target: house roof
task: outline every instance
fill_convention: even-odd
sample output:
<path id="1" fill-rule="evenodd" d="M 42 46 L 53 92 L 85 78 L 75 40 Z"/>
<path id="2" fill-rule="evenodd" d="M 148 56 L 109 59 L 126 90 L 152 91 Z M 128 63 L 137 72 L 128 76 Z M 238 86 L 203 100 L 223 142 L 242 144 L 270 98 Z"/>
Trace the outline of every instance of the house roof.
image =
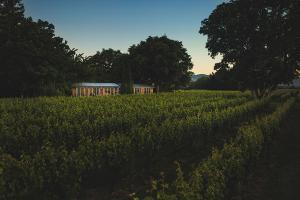
<path id="1" fill-rule="evenodd" d="M 110 83 L 91 83 L 84 82 L 80 83 L 77 83 L 73 84 L 73 87 L 113 87 L 120 88 L 120 85 L 122 84 Z M 150 85 L 140 84 L 133 84 L 133 88 L 154 88 L 154 87 Z"/>
<path id="2" fill-rule="evenodd" d="M 72 85 L 75 87 L 114 87 L 119 88 L 120 86 L 118 84 L 114 83 L 89 83 L 84 82 L 80 83 L 76 83 Z"/>
<path id="3" fill-rule="evenodd" d="M 154 88 L 154 87 L 150 85 L 140 84 L 133 84 L 133 88 Z"/>

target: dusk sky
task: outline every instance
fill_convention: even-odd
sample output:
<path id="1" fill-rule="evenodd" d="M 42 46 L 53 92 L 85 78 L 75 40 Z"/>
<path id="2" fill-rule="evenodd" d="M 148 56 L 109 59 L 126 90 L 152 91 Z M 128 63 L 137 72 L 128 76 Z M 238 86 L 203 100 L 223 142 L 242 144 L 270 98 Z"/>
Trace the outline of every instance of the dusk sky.
<path id="1" fill-rule="evenodd" d="M 141 40 L 145 40 L 149 36 L 159 36 L 166 35 L 171 39 L 182 41 L 184 46 L 192 57 L 195 73 L 204 73 L 208 74 L 212 72 L 214 64 L 216 60 L 211 59 L 205 46 L 206 41 L 206 37 L 198 33 L 202 20 L 208 17 L 212 10 L 224 0 L 23 0 L 27 16 L 48 21 L 56 26 L 56 34 L 68 41 L 71 48 L 75 48 L 86 56 L 92 55 L 104 48 L 109 48 L 118 49 L 125 53 L 132 44 L 138 44 Z"/>

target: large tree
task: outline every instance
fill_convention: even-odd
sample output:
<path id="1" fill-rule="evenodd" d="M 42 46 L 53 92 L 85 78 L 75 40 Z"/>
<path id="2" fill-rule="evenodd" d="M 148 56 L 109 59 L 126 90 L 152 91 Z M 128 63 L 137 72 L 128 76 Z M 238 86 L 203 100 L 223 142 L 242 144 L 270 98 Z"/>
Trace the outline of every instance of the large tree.
<path id="1" fill-rule="evenodd" d="M 133 80 L 132 61 L 131 57 L 127 54 L 123 54 L 120 58 L 119 57 L 114 68 L 114 75 L 116 80 L 121 83 L 121 87 L 120 90 L 122 94 L 132 94 L 133 92 Z"/>
<path id="2" fill-rule="evenodd" d="M 300 68 L 300 47 L 300 34 L 299 30 L 300 22 L 300 0 L 230 0 L 219 5 L 211 14 L 208 19 L 204 20 L 199 32 L 209 37 L 206 45 L 212 58 L 219 54 L 223 57 L 220 63 L 215 64 L 215 70 L 226 70 L 232 68 L 241 89 L 250 89 L 256 97 L 260 98 L 268 95 L 280 83 L 288 83 L 299 74 L 297 72 Z"/>
<path id="3" fill-rule="evenodd" d="M 69 89 L 70 84 L 74 81 L 81 79 L 78 72 L 80 72 L 84 75 L 82 67 L 82 57 L 76 54 L 76 50 L 70 48 L 62 38 L 55 36 L 53 25 L 45 21 L 39 20 L 36 22 L 31 19 L 24 16 L 24 9 L 20 0 L 0 0 L 0 92 L 0 96 L 25 96 L 54 95 L 65 94 Z"/>
<path id="4" fill-rule="evenodd" d="M 132 61 L 132 65 L 133 77 L 136 82 L 146 83 L 150 84 L 154 83 L 158 87 L 159 87 L 163 90 L 167 90 L 179 88 L 181 86 L 185 86 L 189 81 L 191 74 L 190 70 L 192 69 L 193 65 L 191 61 L 191 57 L 188 55 L 187 51 L 183 46 L 181 42 L 169 39 L 165 36 L 160 37 L 149 37 L 144 41 L 140 42 L 138 45 L 134 45 L 129 48 L 129 53 Z"/>
<path id="5" fill-rule="evenodd" d="M 88 66 L 90 70 L 91 75 L 90 76 L 90 80 L 96 81 L 99 82 L 106 82 L 119 81 L 120 77 L 120 72 L 121 74 L 123 70 L 119 69 L 119 63 L 118 59 L 120 59 L 123 55 L 119 50 L 107 49 L 103 49 L 100 53 L 99 50 L 96 54 L 87 58 L 86 63 Z"/>

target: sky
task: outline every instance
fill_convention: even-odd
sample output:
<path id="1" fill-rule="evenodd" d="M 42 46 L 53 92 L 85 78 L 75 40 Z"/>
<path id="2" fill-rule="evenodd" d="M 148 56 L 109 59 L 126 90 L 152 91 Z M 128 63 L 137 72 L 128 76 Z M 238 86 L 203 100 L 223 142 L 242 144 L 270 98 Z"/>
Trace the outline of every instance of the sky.
<path id="1" fill-rule="evenodd" d="M 203 19 L 207 18 L 213 9 L 224 0 L 23 0 L 26 16 L 30 16 L 35 20 L 40 19 L 45 20 L 55 25 L 56 35 L 61 37 L 68 41 L 71 48 L 78 49 L 78 53 L 82 53 L 86 56 L 92 55 L 104 48 L 118 49 L 125 53 L 129 47 L 140 42 L 150 36 L 159 36 L 166 35 L 171 39 L 182 41 L 183 45 L 191 56 L 194 65 L 193 72 L 198 73 L 210 74 L 213 70 L 213 66 L 219 59 L 214 60 L 208 55 L 208 51 L 205 47 L 207 37 L 198 33 Z"/>

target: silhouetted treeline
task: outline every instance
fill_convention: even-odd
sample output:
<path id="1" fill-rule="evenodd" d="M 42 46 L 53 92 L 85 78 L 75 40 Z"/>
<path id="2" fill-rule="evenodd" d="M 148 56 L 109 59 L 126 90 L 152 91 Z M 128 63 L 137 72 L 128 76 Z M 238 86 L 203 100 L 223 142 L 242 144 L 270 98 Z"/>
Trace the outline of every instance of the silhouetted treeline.
<path id="1" fill-rule="evenodd" d="M 181 42 L 168 39 L 166 36 L 160 37 L 151 37 L 137 45 L 130 47 L 128 54 L 124 54 L 117 50 L 109 49 L 104 49 L 92 56 L 86 57 L 77 53 L 75 49 L 70 48 L 66 41 L 62 38 L 56 36 L 54 25 L 42 20 L 34 21 L 30 18 L 24 17 L 24 8 L 21 0 L 0 0 L 0 97 L 4 97 L 54 95 L 65 95 L 69 94 L 72 83 L 84 81 L 91 82 L 114 82 L 128 84 L 132 84 L 133 82 L 153 84 L 165 90 L 169 90 L 186 85 L 189 81 L 190 75 L 189 71 L 192 67 L 191 59 Z"/>
<path id="2" fill-rule="evenodd" d="M 24 17 L 24 8 L 22 4 L 19 0 L 0 0 L 0 96 L 25 96 L 52 95 L 67 94 L 70 83 L 76 80 L 84 79 L 85 74 L 83 68 L 81 55 L 77 55 L 75 50 L 70 48 L 62 38 L 55 36 L 54 31 L 54 26 L 46 21 L 39 20 L 36 22 L 29 18 Z"/>

